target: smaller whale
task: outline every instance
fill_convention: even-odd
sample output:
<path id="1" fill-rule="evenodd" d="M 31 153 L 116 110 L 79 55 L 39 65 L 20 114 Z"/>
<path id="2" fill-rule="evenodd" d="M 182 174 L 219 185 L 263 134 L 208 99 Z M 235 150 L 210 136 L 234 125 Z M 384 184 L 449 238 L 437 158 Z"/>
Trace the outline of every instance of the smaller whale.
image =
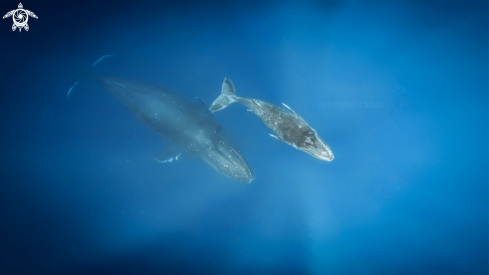
<path id="1" fill-rule="evenodd" d="M 215 100 L 209 109 L 212 113 L 225 108 L 232 103 L 238 102 L 244 105 L 251 111 L 255 113 L 265 124 L 269 128 L 277 135 L 270 135 L 274 138 L 294 147 L 299 150 L 303 151 L 321 160 L 330 161 L 334 159 L 333 153 L 327 144 L 322 140 L 314 129 L 308 125 L 306 121 L 288 106 L 282 103 L 287 109 L 287 111 L 274 105 L 260 100 L 254 99 L 243 98 L 236 96 L 235 90 L 233 84 L 229 79 L 225 78 L 222 87 L 221 95 Z"/>

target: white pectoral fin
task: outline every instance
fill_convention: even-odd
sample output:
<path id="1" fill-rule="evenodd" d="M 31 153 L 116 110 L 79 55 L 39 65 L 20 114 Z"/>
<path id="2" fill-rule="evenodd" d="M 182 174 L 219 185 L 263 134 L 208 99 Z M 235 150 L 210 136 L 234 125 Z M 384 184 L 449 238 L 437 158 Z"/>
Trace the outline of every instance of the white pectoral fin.
<path id="1" fill-rule="evenodd" d="M 96 66 L 99 62 L 106 58 L 111 57 L 113 56 L 111 55 L 105 55 L 101 57 L 96 61 L 92 64 L 92 67 Z"/>
<path id="2" fill-rule="evenodd" d="M 289 110 L 297 117 L 298 117 L 298 114 L 292 109 L 290 107 L 284 103 L 281 104 L 284 106 Z"/>
<path id="3" fill-rule="evenodd" d="M 258 100 L 253 99 L 251 100 L 261 108 L 262 107 L 260 103 L 259 104 Z"/>
<path id="4" fill-rule="evenodd" d="M 170 162 L 177 161 L 181 155 L 181 152 L 175 151 L 177 150 L 176 148 L 172 146 L 168 146 L 167 148 L 166 146 L 163 152 L 159 158 L 155 158 L 155 160 L 161 163 L 166 163 Z"/>
<path id="5" fill-rule="evenodd" d="M 78 85 L 81 80 L 82 79 L 87 77 L 92 74 L 92 68 L 98 64 L 100 62 L 105 59 L 109 57 L 112 57 L 112 55 L 104 55 L 98 59 L 92 64 L 90 68 L 88 68 L 81 72 L 79 76 L 75 81 L 68 91 L 67 95 L 68 99 L 73 89 Z M 125 86 L 116 82 L 113 82 L 116 84 L 124 88 L 125 88 Z"/>
<path id="6" fill-rule="evenodd" d="M 303 118 L 299 115 L 292 109 L 287 105 L 283 103 L 281 104 L 284 105 L 287 109 L 293 113 L 296 118 L 307 124 Z"/>
<path id="7" fill-rule="evenodd" d="M 77 79 L 74 83 L 70 88 L 68 91 L 67 95 L 68 99 L 70 95 L 75 86 L 79 83 L 80 79 Z"/>
<path id="8" fill-rule="evenodd" d="M 181 155 L 181 153 L 180 153 L 174 157 L 171 157 L 167 159 L 155 158 L 156 161 L 161 163 L 165 163 L 170 162 L 177 161 Z"/>
<path id="9" fill-rule="evenodd" d="M 269 133 L 270 136 L 282 142 L 283 142 L 282 139 L 274 135 L 270 134 Z"/>

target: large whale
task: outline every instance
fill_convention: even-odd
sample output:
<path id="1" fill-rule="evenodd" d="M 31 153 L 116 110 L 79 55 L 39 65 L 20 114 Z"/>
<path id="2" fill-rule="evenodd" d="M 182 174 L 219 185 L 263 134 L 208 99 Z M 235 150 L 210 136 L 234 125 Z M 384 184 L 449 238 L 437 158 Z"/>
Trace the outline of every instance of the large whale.
<path id="1" fill-rule="evenodd" d="M 282 103 L 288 110 L 285 110 L 269 103 L 260 100 L 254 99 L 243 98 L 236 96 L 235 90 L 231 80 L 225 78 L 222 87 L 221 95 L 214 101 L 209 110 L 215 112 L 225 108 L 231 103 L 238 102 L 246 106 L 251 111 L 257 115 L 265 124 L 269 128 L 277 135 L 269 135 L 283 142 L 309 154 L 321 160 L 332 161 L 334 157 L 332 152 L 328 145 L 322 140 L 314 129 L 308 125 L 306 121 L 288 106 Z"/>
<path id="2" fill-rule="evenodd" d="M 200 99 L 196 104 L 166 89 L 116 77 L 102 76 L 91 73 L 88 77 L 94 79 L 114 95 L 137 117 L 152 130 L 165 140 L 167 145 L 175 147 L 174 152 L 184 152 L 203 160 L 223 174 L 235 180 L 243 182 L 250 183 L 254 177 L 245 158 L 227 136 L 221 131 L 221 127 L 212 117 L 205 104 Z M 168 160 L 178 159 L 178 155 Z"/>

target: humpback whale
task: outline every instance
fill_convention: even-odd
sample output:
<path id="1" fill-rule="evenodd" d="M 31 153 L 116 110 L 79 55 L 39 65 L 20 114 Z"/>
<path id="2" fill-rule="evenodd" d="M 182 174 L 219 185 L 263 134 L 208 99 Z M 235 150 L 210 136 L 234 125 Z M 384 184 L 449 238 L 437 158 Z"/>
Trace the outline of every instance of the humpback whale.
<path id="1" fill-rule="evenodd" d="M 134 81 L 116 77 L 102 76 L 91 73 L 85 77 L 94 79 L 117 98 L 137 117 L 164 140 L 166 145 L 174 146 L 176 150 L 202 159 L 221 173 L 235 180 L 248 183 L 255 179 L 245 158 L 222 130 L 221 126 L 214 120 L 205 103 L 200 99 L 196 104 L 166 89 L 155 86 L 144 84 Z M 179 155 L 162 162 L 170 162 L 178 159 Z M 73 86 L 79 83 L 78 79 Z"/>
<path id="2" fill-rule="evenodd" d="M 210 112 L 215 112 L 225 108 L 232 103 L 238 102 L 244 105 L 251 111 L 257 115 L 276 135 L 269 134 L 274 138 L 309 154 L 319 159 L 327 161 L 332 161 L 334 157 L 332 152 L 328 145 L 322 140 L 314 129 L 308 125 L 306 121 L 288 106 L 282 102 L 287 111 L 274 105 L 260 100 L 254 99 L 243 98 L 236 96 L 235 90 L 233 84 L 230 79 L 225 78 L 222 87 L 221 95 L 214 101 L 210 108 Z"/>

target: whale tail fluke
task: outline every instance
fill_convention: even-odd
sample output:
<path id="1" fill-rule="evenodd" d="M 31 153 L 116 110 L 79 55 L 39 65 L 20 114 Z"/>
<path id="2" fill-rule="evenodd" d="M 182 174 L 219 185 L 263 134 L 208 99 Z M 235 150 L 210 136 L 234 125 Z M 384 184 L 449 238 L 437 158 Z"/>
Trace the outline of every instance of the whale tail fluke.
<path id="1" fill-rule="evenodd" d="M 237 101 L 238 97 L 236 95 L 235 90 L 233 84 L 231 80 L 227 78 L 225 78 L 224 82 L 223 80 L 221 95 L 214 101 L 209 109 L 211 112 L 215 112 L 220 110 Z"/>
<path id="2" fill-rule="evenodd" d="M 92 70 L 94 66 L 95 66 L 101 61 L 106 58 L 111 57 L 111 55 L 104 55 L 92 64 L 92 65 L 81 72 L 78 77 L 68 91 L 67 95 L 68 99 L 72 91 L 80 81 L 81 79 L 90 77 L 91 76 L 94 74 Z"/>

